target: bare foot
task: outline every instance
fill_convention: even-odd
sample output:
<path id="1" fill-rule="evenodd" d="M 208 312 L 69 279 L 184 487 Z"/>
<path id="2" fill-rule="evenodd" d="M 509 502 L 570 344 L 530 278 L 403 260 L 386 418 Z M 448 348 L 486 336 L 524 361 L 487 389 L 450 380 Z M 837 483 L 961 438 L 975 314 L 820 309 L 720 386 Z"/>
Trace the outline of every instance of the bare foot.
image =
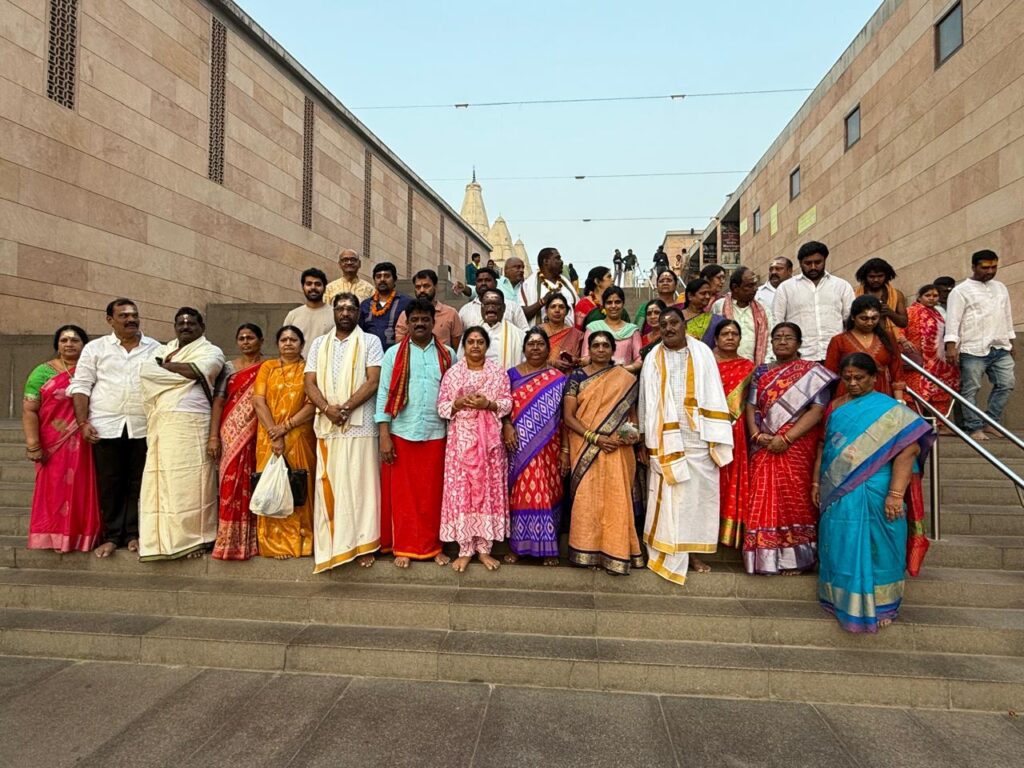
<path id="1" fill-rule="evenodd" d="M 971 433 L 970 432 L 970 437 L 976 441 L 986 441 L 990 439 L 984 430 L 977 430 Z"/>
<path id="2" fill-rule="evenodd" d="M 560 561 L 558 557 L 547 557 L 543 559 L 543 566 L 560 566 Z"/>
<path id="3" fill-rule="evenodd" d="M 139 542 L 137 538 L 133 538 L 128 541 L 127 545 L 127 549 L 131 552 L 139 552 Z"/>
<path id="4" fill-rule="evenodd" d="M 786 570 L 783 570 L 779 572 L 783 576 L 796 576 L 802 573 L 800 570 L 794 569 L 790 569 Z"/>
<path id="5" fill-rule="evenodd" d="M 367 568 L 371 568 L 375 561 L 375 558 L 373 554 L 369 554 L 358 557 L 356 561 L 360 567 Z"/>
<path id="6" fill-rule="evenodd" d="M 690 560 L 690 564 L 694 571 L 698 573 L 707 573 L 711 571 L 711 567 L 708 564 L 696 557 L 691 555 Z"/>
<path id="7" fill-rule="evenodd" d="M 487 570 L 492 571 L 496 571 L 500 566 L 500 562 L 489 554 L 479 553 L 478 556 L 479 561 L 484 565 Z"/>
<path id="8" fill-rule="evenodd" d="M 984 432 L 987 434 L 990 439 L 1002 439 L 1003 435 L 1000 431 L 993 427 L 989 426 L 984 428 Z"/>
<path id="9" fill-rule="evenodd" d="M 94 550 L 94 554 L 99 558 L 106 558 L 112 555 L 116 549 L 116 545 L 112 542 L 105 542 Z"/>
<path id="10" fill-rule="evenodd" d="M 434 557 L 434 562 L 440 566 L 445 566 L 449 564 L 451 560 L 448 556 L 443 553 L 441 553 Z"/>
<path id="11" fill-rule="evenodd" d="M 451 564 L 452 569 L 457 572 L 464 572 L 471 559 L 471 556 L 460 556 L 454 560 Z"/>
<path id="12" fill-rule="evenodd" d="M 410 558 L 403 556 L 399 556 L 394 558 L 394 567 L 405 569 L 409 567 L 410 563 Z"/>
<path id="13" fill-rule="evenodd" d="M 893 619 L 889 618 L 884 619 L 879 619 L 878 624 L 879 628 L 887 627 L 892 624 Z"/>
<path id="14" fill-rule="evenodd" d="M 197 550 L 186 555 L 184 559 L 200 559 L 203 557 L 204 553 L 202 550 Z"/>
<path id="15" fill-rule="evenodd" d="M 515 553 L 509 552 L 502 558 L 502 561 L 507 564 L 514 564 L 518 562 L 519 558 Z"/>
<path id="16" fill-rule="evenodd" d="M 284 560 L 291 559 L 292 555 L 283 554 L 279 554 L 281 555 L 275 555 L 273 559 L 280 560 Z"/>

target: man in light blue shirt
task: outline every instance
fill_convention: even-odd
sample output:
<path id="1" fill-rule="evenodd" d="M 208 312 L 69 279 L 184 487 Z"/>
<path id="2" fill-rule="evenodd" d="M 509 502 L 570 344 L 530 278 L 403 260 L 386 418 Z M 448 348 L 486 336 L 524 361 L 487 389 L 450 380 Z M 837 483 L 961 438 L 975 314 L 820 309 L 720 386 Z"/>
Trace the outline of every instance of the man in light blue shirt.
<path id="1" fill-rule="evenodd" d="M 438 415 L 437 404 L 441 379 L 455 359 L 454 350 L 438 342 L 433 333 L 436 308 L 429 300 L 417 298 L 410 302 L 405 313 L 410 335 L 386 351 L 381 367 L 380 385 L 377 392 L 375 420 L 379 427 L 381 467 L 381 551 L 394 553 L 396 567 L 407 568 L 412 559 L 432 559 L 439 565 L 447 565 L 450 559 L 443 553 L 439 535 L 442 499 L 447 422 Z"/>
<path id="2" fill-rule="evenodd" d="M 523 284 L 525 271 L 525 265 L 522 259 L 513 256 L 505 261 L 502 277 L 497 282 L 497 287 L 505 296 L 507 304 L 521 304 L 520 296 Z"/>

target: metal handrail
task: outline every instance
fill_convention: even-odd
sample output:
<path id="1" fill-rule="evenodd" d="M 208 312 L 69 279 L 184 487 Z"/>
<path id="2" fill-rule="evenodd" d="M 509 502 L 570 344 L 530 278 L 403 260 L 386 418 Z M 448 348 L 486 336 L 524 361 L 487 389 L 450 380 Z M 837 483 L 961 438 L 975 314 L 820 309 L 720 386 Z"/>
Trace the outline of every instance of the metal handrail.
<path id="1" fill-rule="evenodd" d="M 959 392 L 951 388 L 917 363 L 905 355 L 901 355 L 904 366 L 908 366 L 924 377 L 978 416 L 1024 451 L 1024 442 L 1016 435 L 975 405 L 962 396 Z M 977 444 L 972 438 L 969 442 Z"/>
<path id="2" fill-rule="evenodd" d="M 931 412 L 931 416 L 923 417 L 932 422 L 934 429 L 940 421 L 955 435 L 965 442 L 980 456 L 1014 483 L 1019 503 L 1024 507 L 1024 479 L 962 429 L 952 420 L 910 387 L 906 387 L 906 392 L 919 404 Z M 941 534 L 940 514 L 941 502 L 939 479 L 940 458 L 938 441 L 936 440 L 929 458 L 930 497 L 932 538 L 938 540 Z M 1024 448 L 1024 444 L 1016 436 L 949 387 L 932 374 L 904 355 L 903 362 L 912 368 L 994 426 L 1014 442 L 1019 447 Z"/>

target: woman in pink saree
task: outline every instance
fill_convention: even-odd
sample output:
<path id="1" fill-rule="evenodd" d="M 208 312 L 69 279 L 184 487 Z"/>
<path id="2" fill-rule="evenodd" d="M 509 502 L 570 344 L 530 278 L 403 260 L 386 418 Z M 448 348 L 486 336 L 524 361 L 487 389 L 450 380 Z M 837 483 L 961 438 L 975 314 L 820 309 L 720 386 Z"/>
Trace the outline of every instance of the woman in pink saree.
<path id="1" fill-rule="evenodd" d="M 83 440 L 75 418 L 72 399 L 66 392 L 83 347 L 89 341 L 86 332 L 75 325 L 64 325 L 54 334 L 54 347 L 58 357 L 34 368 L 25 386 L 22 421 L 28 459 L 36 463 L 36 480 L 31 511 L 28 547 L 66 552 L 93 550 L 101 531 L 98 497 L 91 447 Z"/>

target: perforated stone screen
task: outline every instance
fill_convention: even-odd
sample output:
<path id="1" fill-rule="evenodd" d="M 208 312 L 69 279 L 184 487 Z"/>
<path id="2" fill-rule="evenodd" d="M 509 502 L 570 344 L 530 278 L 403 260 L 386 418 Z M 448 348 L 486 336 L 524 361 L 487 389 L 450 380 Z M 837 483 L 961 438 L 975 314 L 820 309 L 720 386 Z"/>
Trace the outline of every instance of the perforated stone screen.
<path id="1" fill-rule="evenodd" d="M 47 93 L 48 97 L 66 108 L 73 109 L 75 104 L 75 91 L 78 25 L 78 0 L 51 0 L 49 11 L 49 27 Z"/>

